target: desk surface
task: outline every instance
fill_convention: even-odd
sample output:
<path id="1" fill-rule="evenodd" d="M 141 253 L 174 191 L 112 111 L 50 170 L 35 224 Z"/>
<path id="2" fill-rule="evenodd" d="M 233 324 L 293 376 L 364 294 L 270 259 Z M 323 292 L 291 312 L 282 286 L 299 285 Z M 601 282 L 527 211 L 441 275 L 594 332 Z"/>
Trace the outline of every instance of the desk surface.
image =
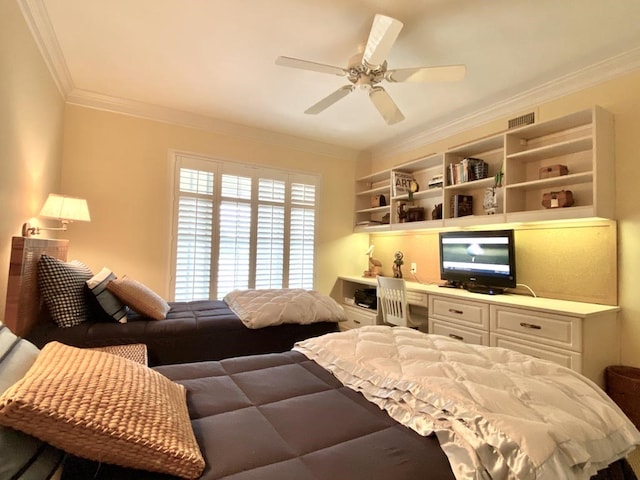
<path id="1" fill-rule="evenodd" d="M 495 305 L 501 305 L 522 308 L 528 308 L 553 313 L 585 317 L 601 314 L 605 312 L 616 312 L 621 309 L 617 306 L 604 305 L 553 299 L 512 294 L 490 295 L 469 292 L 463 289 L 445 288 L 441 287 L 436 284 L 428 284 L 406 281 L 406 290 L 424 293 L 431 295 L 447 296 L 461 300 L 481 301 Z M 371 278 L 347 275 L 337 277 L 344 281 L 375 287 L 377 283 L 376 278 Z"/>

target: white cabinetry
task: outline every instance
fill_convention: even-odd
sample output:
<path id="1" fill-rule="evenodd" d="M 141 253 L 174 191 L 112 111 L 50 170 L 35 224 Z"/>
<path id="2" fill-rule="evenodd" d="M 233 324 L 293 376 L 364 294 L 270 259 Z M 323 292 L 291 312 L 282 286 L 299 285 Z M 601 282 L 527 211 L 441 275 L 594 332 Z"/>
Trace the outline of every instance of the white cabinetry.
<path id="1" fill-rule="evenodd" d="M 614 218 L 615 180 L 613 117 L 599 106 L 558 119 L 521 128 L 506 134 L 505 204 L 507 221 L 526 221 L 531 220 L 595 217 Z M 571 190 L 575 203 L 572 207 L 545 209 L 541 203 L 543 193 Z M 564 164 L 568 169 L 568 175 L 539 179 L 540 168 Z"/>
<path id="2" fill-rule="evenodd" d="M 504 203 L 501 198 L 497 213 L 490 215 L 485 214 L 483 203 L 484 197 L 488 188 L 494 187 L 496 175 L 503 171 L 504 153 L 504 135 L 498 135 L 470 143 L 450 150 L 445 153 L 445 172 L 448 172 L 451 165 L 459 164 L 466 158 L 474 158 L 482 160 L 486 163 L 488 168 L 486 178 L 458 183 L 453 183 L 449 173 L 445 174 L 446 185 L 444 191 L 444 206 L 443 210 L 446 226 L 460 226 L 490 223 L 498 223 L 504 221 Z M 473 197 L 473 215 L 456 217 L 453 211 L 453 199 L 454 195 L 464 195 Z"/>
<path id="3" fill-rule="evenodd" d="M 376 309 L 372 309 L 361 307 L 355 304 L 354 298 L 356 290 L 367 288 L 375 288 L 377 283 L 375 279 L 369 278 L 361 278 L 359 282 L 349 281 L 338 281 L 332 294 L 334 299 L 343 306 L 347 320 L 340 323 L 340 330 L 347 330 L 368 325 L 376 325 L 378 313 Z"/>
<path id="4" fill-rule="evenodd" d="M 425 285 L 407 281 L 406 285 L 409 304 L 424 310 L 428 304 L 428 333 L 443 335 L 469 343 L 507 348 L 560 364 L 583 374 L 600 385 L 604 386 L 604 371 L 607 366 L 618 364 L 620 360 L 620 331 L 617 316 L 619 307 L 508 294 L 494 296 L 471 293 L 464 290 L 441 288 L 436 285 Z M 357 288 L 375 288 L 376 280 L 352 276 L 340 276 L 333 297 L 345 307 L 349 321 L 343 323 L 342 329 L 352 328 L 379 323 L 377 312 L 350 305 L 344 302 Z"/>
<path id="5" fill-rule="evenodd" d="M 429 332 L 444 335 L 470 343 L 489 345 L 489 305 L 484 303 L 438 296 L 429 295 Z"/>
<path id="6" fill-rule="evenodd" d="M 391 178 L 390 169 L 363 177 L 357 180 L 355 189 L 356 195 L 355 228 L 361 230 L 374 231 L 389 228 L 389 221 L 383 224 L 385 216 L 390 216 L 391 208 Z M 373 198 L 379 196 L 383 197 L 385 205 L 381 206 L 377 205 L 373 206 Z"/>
<path id="7" fill-rule="evenodd" d="M 611 114 L 599 106 L 548 121 L 522 127 L 455 147 L 443 152 L 415 160 L 363 178 L 356 181 L 356 231 L 401 230 L 463 226 L 508 222 L 538 221 L 590 217 L 615 218 L 614 120 Z M 398 204 L 409 201 L 407 195 L 393 195 L 392 176 L 394 171 L 411 173 L 421 187 L 413 196 L 412 205 L 424 208 L 425 221 L 401 223 L 397 213 Z M 487 178 L 454 184 L 448 176 L 449 167 L 471 157 L 483 160 L 488 165 Z M 574 200 L 573 206 L 561 208 L 545 208 L 542 204 L 543 194 L 571 190 Z M 473 214 L 456 218 L 452 211 L 452 199 L 456 195 L 470 195 L 473 199 Z M 486 215 L 483 203 L 488 188 L 494 187 L 499 173 L 501 187 L 497 187 L 498 207 L 495 214 Z M 568 174 L 549 178 L 540 178 L 540 169 L 562 164 L 568 168 Z M 387 207 L 371 208 L 371 196 L 385 194 Z M 429 180 L 438 175 L 443 175 L 443 188 L 428 189 Z M 442 220 L 432 220 L 431 216 L 434 206 L 442 204 Z M 378 220 L 385 214 L 389 214 L 390 224 L 364 223 Z"/>
<path id="8" fill-rule="evenodd" d="M 342 304 L 347 318 L 346 322 L 341 322 L 340 327 L 341 330 L 347 330 L 368 325 L 375 325 L 377 321 L 377 311 L 361 307 Z"/>
<path id="9" fill-rule="evenodd" d="M 507 348 L 561 364 L 585 375 L 600 385 L 604 385 L 604 370 L 606 366 L 619 363 L 620 342 L 617 315 L 618 307 L 511 295 L 486 296 L 456 291 L 444 295 L 429 294 L 429 332 L 459 339 L 466 342 Z M 475 297 L 473 301 L 469 300 L 470 296 Z"/>
<path id="10" fill-rule="evenodd" d="M 419 186 L 419 190 L 411 195 L 411 199 L 407 193 L 392 196 L 392 221 L 391 228 L 394 230 L 402 230 L 409 226 L 412 228 L 433 228 L 442 227 L 442 218 L 438 218 L 434 219 L 432 215 L 436 205 L 442 204 L 442 198 L 443 186 L 429 187 L 430 180 L 443 174 L 443 154 L 433 155 L 400 165 L 392 170 L 411 174 Z M 409 207 L 422 208 L 424 213 L 424 220 L 411 222 L 401 222 L 398 213 L 399 206 L 403 203 Z"/>

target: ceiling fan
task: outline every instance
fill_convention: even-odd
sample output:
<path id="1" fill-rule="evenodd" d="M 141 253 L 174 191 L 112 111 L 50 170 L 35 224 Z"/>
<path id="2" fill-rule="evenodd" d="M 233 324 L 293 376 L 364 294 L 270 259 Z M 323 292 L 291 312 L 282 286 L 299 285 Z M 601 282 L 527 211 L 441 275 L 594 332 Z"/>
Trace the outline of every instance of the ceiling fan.
<path id="1" fill-rule="evenodd" d="M 386 58 L 403 26 L 401 21 L 378 13 L 374 18 L 371 30 L 363 52 L 352 56 L 346 68 L 339 67 L 283 56 L 276 58 L 276 65 L 344 76 L 349 80 L 350 84 L 341 87 L 306 110 L 305 114 L 318 114 L 349 94 L 357 87 L 368 91 L 371 100 L 387 124 L 391 125 L 403 120 L 404 116 L 390 96 L 379 83 L 383 81 L 394 82 L 456 81 L 463 79 L 467 68 L 463 65 L 455 65 L 393 69 L 388 69 Z"/>

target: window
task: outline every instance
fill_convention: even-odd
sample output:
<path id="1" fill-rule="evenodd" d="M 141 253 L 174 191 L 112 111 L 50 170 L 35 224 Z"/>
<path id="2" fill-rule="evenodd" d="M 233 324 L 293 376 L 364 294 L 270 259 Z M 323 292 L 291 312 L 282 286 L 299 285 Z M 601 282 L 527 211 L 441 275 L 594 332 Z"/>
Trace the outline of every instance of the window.
<path id="1" fill-rule="evenodd" d="M 295 173 L 180 154 L 175 154 L 176 168 L 174 195 L 173 249 L 174 257 L 172 280 L 175 301 L 185 301 L 215 298 L 219 299 L 235 288 L 313 288 L 317 208 L 317 196 L 319 179 L 317 175 Z"/>

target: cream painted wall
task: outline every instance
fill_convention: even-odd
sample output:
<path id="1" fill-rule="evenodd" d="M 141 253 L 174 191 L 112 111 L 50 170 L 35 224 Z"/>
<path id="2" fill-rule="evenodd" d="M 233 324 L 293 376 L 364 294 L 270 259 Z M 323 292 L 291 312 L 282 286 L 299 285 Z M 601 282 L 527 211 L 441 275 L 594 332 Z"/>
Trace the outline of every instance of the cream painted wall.
<path id="1" fill-rule="evenodd" d="M 510 291 L 530 295 L 528 287 L 541 297 L 613 305 L 617 305 L 616 263 L 616 222 L 610 219 L 585 222 L 566 222 L 563 227 L 541 224 L 529 224 L 509 226 L 515 230 L 517 276 L 518 282 L 526 285 Z M 382 271 L 384 275 L 391 276 L 395 251 L 401 250 L 404 255 L 403 275 L 408 279 L 427 284 L 441 284 L 439 266 L 438 231 L 408 232 L 401 235 L 373 235 L 371 241 L 375 246 L 375 257 L 383 263 Z M 418 273 L 413 278 L 408 268 L 412 262 L 417 263 Z"/>
<path id="2" fill-rule="evenodd" d="M 357 260 L 351 255 L 354 243 L 364 253 L 367 236 L 352 234 L 353 188 L 356 162 L 293 150 L 284 146 L 261 143 L 238 137 L 234 137 L 75 106 L 68 105 L 65 114 L 64 157 L 62 169 L 62 188 L 63 192 L 87 198 L 93 220 L 88 224 L 73 223 L 65 236 L 70 240 L 70 257 L 81 259 L 95 271 L 106 265 L 118 275 L 126 274 L 141 281 L 166 298 L 170 298 L 171 195 L 173 167 L 169 154 L 171 150 L 186 151 L 223 159 L 317 173 L 322 175 L 320 198 L 319 237 L 317 261 L 316 288 L 327 293 L 332 289 L 337 271 L 356 268 Z"/>
<path id="3" fill-rule="evenodd" d="M 11 240 L 12 236 L 20 235 L 22 224 L 37 215 L 48 193 L 56 191 L 59 186 L 62 155 L 62 138 L 64 102 L 57 89 L 15 1 L 1 1 L 0 6 L 0 204 L 0 305 L 0 319 L 4 318 Z M 37 223 L 37 219 L 33 219 L 31 223 Z"/>
<path id="4" fill-rule="evenodd" d="M 10 237 L 19 234 L 21 224 L 35 216 L 48 193 L 54 191 L 87 197 L 94 220 L 89 224 L 73 224 L 65 236 L 71 240 L 70 256 L 83 259 L 95 270 L 107 264 L 118 273 L 129 273 L 167 297 L 169 262 L 169 196 L 171 167 L 168 160 L 168 149 L 180 149 L 228 159 L 297 168 L 322 173 L 324 179 L 321 202 L 317 287 L 326 293 L 334 284 L 336 273 L 359 274 L 367 263 L 363 254 L 369 242 L 368 236 L 351 234 L 354 170 L 359 176 L 503 129 L 504 121 L 495 122 L 394 158 L 358 164 L 272 145 L 67 105 L 63 121 L 64 104 L 34 43 L 16 2 L 0 2 L 0 113 L 0 200 L 5 207 L 0 212 L 0 319 L 4 311 Z M 544 120 L 597 104 L 615 114 L 618 239 L 618 302 L 622 309 L 620 316 L 623 329 L 622 362 L 640 367 L 640 296 L 636 292 L 640 279 L 640 190 L 637 186 L 640 175 L 640 76 L 638 72 L 539 106 L 540 119 Z M 64 162 L 60 157 L 64 127 Z"/>
<path id="5" fill-rule="evenodd" d="M 622 327 L 621 361 L 625 364 L 640 367 L 640 296 L 637 292 L 640 285 L 640 191 L 638 187 L 640 179 L 640 71 L 628 75 L 538 106 L 539 120 L 544 121 L 598 104 L 615 115 L 615 143 L 616 169 L 611 174 L 616 176 L 616 189 L 618 300 L 621 310 L 619 317 Z M 597 295 L 603 288 L 609 288 L 615 280 L 616 265 L 608 265 L 614 261 L 616 246 L 608 240 L 604 243 L 611 251 L 595 263 L 588 254 L 593 247 L 585 247 L 586 257 L 582 260 L 580 273 L 562 281 L 569 282 L 570 288 L 576 295 L 583 295 L 585 290 Z M 503 130 L 506 125 L 506 118 L 429 145 L 393 158 L 375 159 L 372 163 L 372 171 L 378 171 L 409 160 Z M 428 256 L 409 240 L 400 242 L 392 240 L 392 236 L 384 237 L 375 236 L 372 241 L 381 243 L 381 248 L 376 247 L 376 252 L 387 255 L 395 248 L 406 247 L 405 258 Z M 582 231 L 578 238 L 593 246 L 602 244 L 599 236 L 603 230 L 598 227 Z M 556 258 L 567 259 L 550 251 L 548 263 L 539 264 L 538 278 L 543 271 L 551 272 L 558 265 Z M 544 233 L 546 239 L 572 237 L 565 231 L 559 230 L 555 233 L 551 230 Z M 424 278 L 429 279 L 434 275 L 433 268 L 427 266 Z M 429 251 L 434 248 L 432 241 L 427 243 Z M 531 250 L 533 242 L 526 242 L 527 249 Z M 536 251 L 538 259 L 545 257 Z M 546 243 L 538 248 L 548 248 Z"/>

